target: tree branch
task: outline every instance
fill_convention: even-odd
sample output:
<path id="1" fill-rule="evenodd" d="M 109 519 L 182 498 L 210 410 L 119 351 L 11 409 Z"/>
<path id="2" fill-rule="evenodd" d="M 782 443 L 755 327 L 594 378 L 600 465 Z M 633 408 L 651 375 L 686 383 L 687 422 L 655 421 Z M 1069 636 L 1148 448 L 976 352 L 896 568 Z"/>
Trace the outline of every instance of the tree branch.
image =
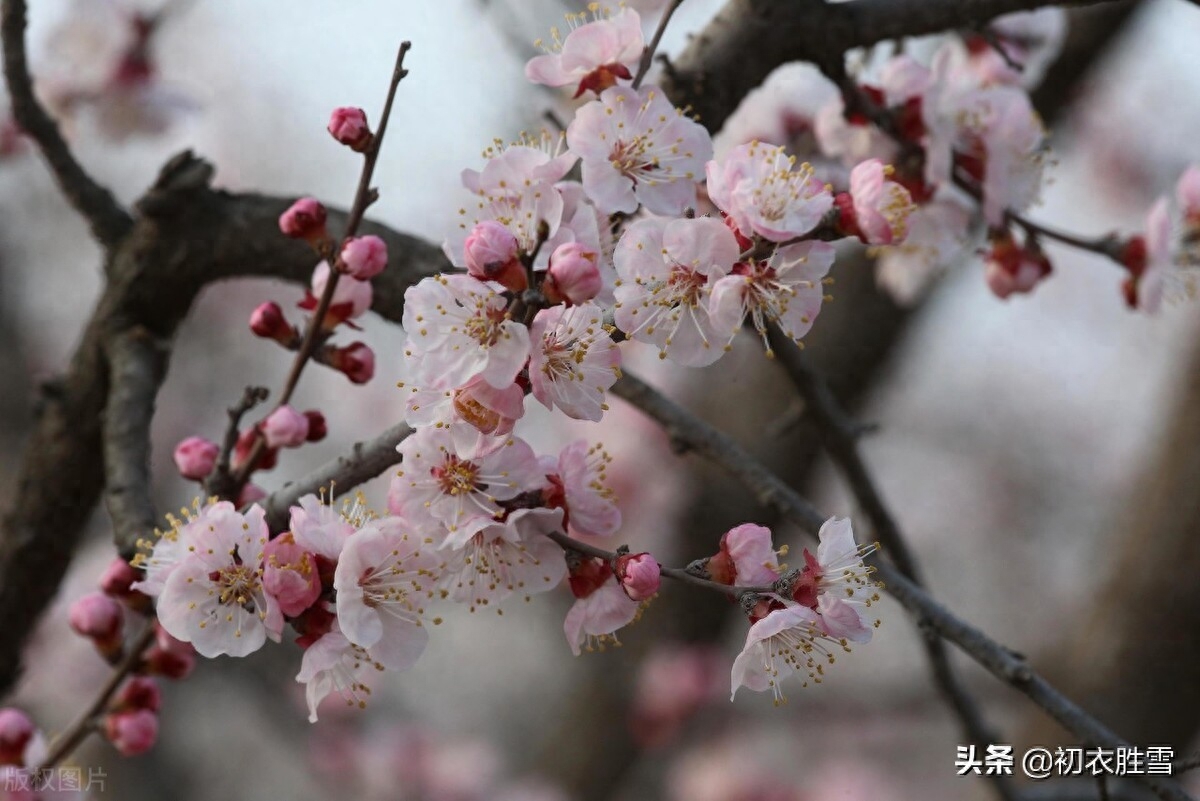
<path id="1" fill-rule="evenodd" d="M 877 553 L 868 558 L 889 593 L 901 603 L 917 621 L 956 645 L 1000 680 L 1026 696 L 1084 742 L 1112 748 L 1130 745 L 1060 693 L 1034 672 L 1021 656 L 987 637 L 984 633 L 957 617 L 902 573 L 880 559 Z M 740 480 L 762 503 L 774 506 L 786 517 L 814 536 L 826 518 L 805 499 L 779 479 L 730 438 L 677 405 L 628 372 L 613 387 L 613 393 L 634 405 L 661 424 L 675 442 L 716 462 Z M 1176 801 L 1189 801 L 1189 796 L 1172 780 L 1160 776 L 1140 775 L 1133 778 L 1152 789 L 1160 798 Z"/>
<path id="2" fill-rule="evenodd" d="M 672 70 L 664 77 L 663 88 L 678 107 L 690 106 L 712 132 L 720 129 L 748 91 L 761 84 L 772 70 L 782 64 L 803 59 L 819 64 L 842 58 L 845 51 L 887 40 L 980 25 L 1004 14 L 1050 5 L 1088 5 L 1112 0 L 1077 0 L 1058 4 L 1040 0 L 859 0 L 835 4 L 822 0 L 732 0 L 672 63 Z"/>
<path id="3" fill-rule="evenodd" d="M 106 343 L 110 387 L 103 419 L 105 502 L 112 521 L 114 541 L 121 556 L 129 559 L 136 550 L 138 540 L 149 536 L 159 520 L 151 498 L 150 451 L 150 430 L 158 390 L 165 377 L 169 355 L 169 344 L 159 340 L 144 329 L 135 327 L 115 335 Z"/>
<path id="4" fill-rule="evenodd" d="M 0 35 L 4 56 L 4 73 L 11 100 L 13 117 L 22 130 L 36 142 L 68 202 L 87 220 L 96 239 L 107 248 L 113 248 L 132 228 L 133 221 L 108 190 L 95 181 L 74 158 L 55 122 L 42 107 L 35 96 L 27 61 L 25 35 L 27 24 L 27 10 L 25 0 L 4 0 L 0 10 Z"/>
<path id="5" fill-rule="evenodd" d="M 289 523 L 289 509 L 303 496 L 326 491 L 330 500 L 381 474 L 402 460 L 396 447 L 413 432 L 408 425 L 402 423 L 388 429 L 376 438 L 370 441 L 356 443 L 347 454 L 330 461 L 302 479 L 289 483 L 260 502 L 267 514 L 267 522 L 273 534 L 285 530 Z"/>

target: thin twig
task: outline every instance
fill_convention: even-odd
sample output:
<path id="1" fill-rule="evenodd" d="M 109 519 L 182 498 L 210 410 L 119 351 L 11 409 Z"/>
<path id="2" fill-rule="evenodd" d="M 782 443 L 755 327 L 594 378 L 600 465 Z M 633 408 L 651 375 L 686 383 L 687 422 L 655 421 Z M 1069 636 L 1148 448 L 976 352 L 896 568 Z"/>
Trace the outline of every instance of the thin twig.
<path id="1" fill-rule="evenodd" d="M 242 419 L 246 413 L 269 397 L 269 389 L 259 386 L 247 386 L 240 400 L 234 406 L 227 408 L 228 422 L 213 473 L 205 482 L 205 489 L 208 494 L 223 498 L 229 496 L 237 491 L 231 471 L 231 459 L 240 435 L 240 427 Z"/>
<path id="2" fill-rule="evenodd" d="M 663 14 L 649 44 L 644 49 L 639 63 L 638 70 L 633 79 L 631 87 L 635 90 L 639 88 L 652 63 L 653 57 L 659 45 L 671 18 L 684 0 L 672 0 L 663 13 Z"/>
<path id="3" fill-rule="evenodd" d="M 24 0 L 3 0 L 0 39 L 3 48 L 4 72 L 11 100 L 13 118 L 23 131 L 36 142 L 68 202 L 87 220 L 96 239 L 106 248 L 114 247 L 132 228 L 133 220 L 108 190 L 91 177 L 75 159 L 55 122 L 37 100 L 28 67 L 25 38 L 27 22 L 27 8 Z"/>
<path id="4" fill-rule="evenodd" d="M 875 554 L 867 558 L 890 595 L 900 602 L 918 622 L 956 645 L 1000 680 L 1022 693 L 1084 742 L 1110 748 L 1129 747 L 1127 743 L 1044 680 L 1018 654 L 996 642 L 970 624 L 957 617 L 915 583 Z M 611 390 L 661 424 L 669 436 L 728 470 L 765 504 L 773 507 L 814 537 L 826 518 L 815 507 L 728 437 L 627 372 Z M 1139 775 L 1131 777 L 1168 801 L 1192 801 L 1174 780 L 1155 775 Z"/>
<path id="5" fill-rule="evenodd" d="M 371 441 L 356 443 L 349 452 L 323 465 L 305 477 L 287 484 L 260 502 L 266 512 L 266 517 L 271 533 L 276 534 L 286 529 L 290 510 L 302 496 L 326 491 L 326 497 L 331 500 L 350 491 L 362 483 L 374 478 L 402 460 L 396 447 L 413 432 L 406 424 L 401 423 L 387 430 Z"/>
<path id="6" fill-rule="evenodd" d="M 35 770 L 34 775 L 54 767 L 67 757 L 95 730 L 97 723 L 96 718 L 104 711 L 126 677 L 140 667 L 145 650 L 154 642 L 156 627 L 155 621 L 148 621 L 146 628 L 136 640 L 123 659 L 114 670 L 94 700 L 76 720 L 61 734 L 55 739 L 45 758 Z"/>
<path id="7" fill-rule="evenodd" d="M 151 498 L 150 451 L 150 427 L 154 412 L 157 393 L 165 377 L 170 348 L 145 329 L 136 327 L 112 336 L 106 344 L 110 386 L 103 424 L 105 479 L 105 502 L 112 521 L 114 538 L 119 553 L 128 558 L 136 551 L 137 541 L 153 532 L 158 517 Z"/>
<path id="8" fill-rule="evenodd" d="M 367 209 L 378 197 L 371 184 L 399 84 L 408 73 L 403 64 L 406 54 L 411 48 L 411 42 L 403 41 L 399 47 L 385 103 L 378 126 L 364 155 L 363 163 L 353 203 L 336 253 L 340 254 L 343 245 L 356 234 Z M 341 274 L 335 263 L 330 269 L 325 288 L 310 319 L 275 408 L 280 408 L 289 402 L 305 367 L 310 360 L 324 333 L 324 318 L 330 307 Z M 246 481 L 266 449 L 265 437 L 258 433 L 246 460 L 235 473 L 235 486 L 239 489 Z"/>

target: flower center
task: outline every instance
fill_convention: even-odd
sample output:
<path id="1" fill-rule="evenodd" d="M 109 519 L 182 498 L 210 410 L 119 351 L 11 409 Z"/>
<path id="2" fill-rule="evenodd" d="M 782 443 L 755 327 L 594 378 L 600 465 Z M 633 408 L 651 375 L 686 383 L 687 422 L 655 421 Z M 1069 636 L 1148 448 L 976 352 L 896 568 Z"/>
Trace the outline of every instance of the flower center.
<path id="1" fill-rule="evenodd" d="M 452 454 L 447 454 L 446 459 L 441 466 L 432 468 L 431 473 L 438 482 L 441 492 L 448 495 L 455 496 L 474 492 L 483 486 L 477 483 L 478 468 L 474 463 L 467 460 L 463 460 Z"/>

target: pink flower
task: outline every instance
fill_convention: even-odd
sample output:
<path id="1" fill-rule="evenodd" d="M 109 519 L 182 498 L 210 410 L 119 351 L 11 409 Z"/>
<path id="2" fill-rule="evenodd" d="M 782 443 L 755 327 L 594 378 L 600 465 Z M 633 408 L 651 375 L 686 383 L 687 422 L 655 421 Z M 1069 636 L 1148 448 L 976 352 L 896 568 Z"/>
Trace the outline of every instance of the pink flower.
<path id="1" fill-rule="evenodd" d="M 69 611 L 69 621 L 72 628 L 79 635 L 93 640 L 102 653 L 115 653 L 121 649 L 124 617 L 122 605 L 108 595 L 98 592 L 83 596 L 72 604 Z"/>
<path id="2" fill-rule="evenodd" d="M 772 545 L 772 534 L 769 528 L 749 523 L 732 528 L 721 537 L 719 553 L 708 560 L 707 569 L 712 580 L 726 585 L 749 587 L 770 586 L 778 579 L 782 568 L 779 562 L 779 554 Z"/>
<path id="3" fill-rule="evenodd" d="M 819 109 L 814 121 L 814 130 L 820 151 L 826 156 L 837 160 L 847 168 L 867 159 L 877 158 L 887 162 L 894 161 L 899 149 L 894 139 L 866 119 L 859 117 L 848 119 L 845 115 L 845 103 L 839 92 L 835 97 Z"/>
<path id="4" fill-rule="evenodd" d="M 507 286 L 518 283 L 511 274 L 518 273 L 521 282 L 525 282 L 524 268 L 519 259 L 520 249 L 516 236 L 503 224 L 495 220 L 484 220 L 474 226 L 464 243 L 463 259 L 470 275 L 481 281 L 495 280 Z"/>
<path id="5" fill-rule="evenodd" d="M 474 194 L 491 197 L 517 197 L 530 188 L 552 186 L 565 177 L 577 160 L 577 155 L 563 148 L 565 138 L 563 134 L 552 134 L 544 130 L 534 137 L 524 133 L 519 141 L 507 145 L 498 140 L 483 152 L 487 162 L 482 170 L 464 169 L 461 175 L 462 185 Z"/>
<path id="6" fill-rule="evenodd" d="M 428 520 L 444 524 L 456 540 L 461 542 L 501 513 L 500 501 L 509 500 L 524 491 L 539 489 L 545 481 L 532 449 L 522 440 L 511 437 L 487 443 L 477 436 L 469 438 L 456 435 L 452 430 L 423 427 L 397 447 L 404 459 L 393 481 L 394 497 L 399 507 L 416 523 Z"/>
<path id="7" fill-rule="evenodd" d="M 731 148 L 755 141 L 771 145 L 787 146 L 798 140 L 805 141 L 804 137 L 812 137 L 817 111 L 841 95 L 835 85 L 814 66 L 807 63 L 794 62 L 775 69 L 759 87 L 748 93 L 736 110 L 726 121 L 714 143 L 718 158 L 722 162 Z"/>
<path id="8" fill-rule="evenodd" d="M 427 278 L 406 291 L 402 324 L 409 337 L 406 354 L 416 358 L 418 380 L 426 387 L 443 389 L 462 386 L 478 375 L 494 387 L 503 388 L 513 383 L 529 356 L 529 332 L 524 326 L 508 317 L 506 300 L 489 286 L 465 275 L 440 275 Z"/>
<path id="9" fill-rule="evenodd" d="M 809 680 L 819 684 L 824 671 L 824 663 L 834 663 L 834 650 L 849 648 L 825 632 L 818 614 L 808 607 L 796 605 L 774 610 L 750 627 L 744 647 L 734 662 L 731 673 L 731 701 L 742 685 L 756 692 L 771 690 L 777 704 L 785 700 L 779 684 L 794 672 L 805 673 L 807 677 L 802 686 L 807 686 Z"/>
<path id="10" fill-rule="evenodd" d="M 405 421 L 415 428 L 430 426 L 445 427 L 466 423 L 482 434 L 493 436 L 505 436 L 511 433 L 516 421 L 523 416 L 525 391 L 516 383 L 504 388 L 495 388 L 479 377 L 475 377 L 462 387 L 455 390 L 424 390 L 412 388 L 405 404 Z"/>
<path id="11" fill-rule="evenodd" d="M 596 13 L 594 21 L 586 22 L 586 14 L 566 15 L 572 29 L 563 40 L 557 28 L 551 28 L 552 43 L 546 55 L 536 56 L 526 64 L 525 75 L 532 82 L 552 86 L 577 85 L 576 97 L 589 90 L 598 93 L 616 84 L 617 79 L 631 80 L 643 51 L 644 43 L 640 18 L 635 10 L 624 8 L 610 18 Z M 535 44 L 540 47 L 544 44 L 539 40 Z"/>
<path id="12" fill-rule="evenodd" d="M 868 609 L 879 600 L 879 583 L 871 578 L 874 569 L 865 565 L 863 558 L 878 549 L 877 542 L 861 547 L 855 542 L 851 521 L 846 518 L 829 518 L 818 531 L 819 543 L 816 556 L 804 549 L 805 565 L 790 589 L 792 599 L 802 605 L 820 612 L 825 631 L 833 637 L 861 643 L 868 642 L 878 621 L 869 617 Z"/>
<path id="13" fill-rule="evenodd" d="M 879 248 L 877 262 L 877 282 L 897 301 L 904 304 L 911 303 L 939 272 L 964 255 L 969 241 L 970 212 L 959 203 L 948 199 L 937 199 L 917 207 L 908 219 L 907 236 L 903 243 Z"/>
<path id="14" fill-rule="evenodd" d="M 603 311 L 596 305 L 587 303 L 569 308 L 558 306 L 538 311 L 530 330 L 532 343 L 529 367 L 529 379 L 534 397 L 548 409 L 558 408 L 571 418 L 599 421 L 608 405 L 604 401 L 605 393 L 620 376 L 620 351 L 603 325 Z"/>
<path id="15" fill-rule="evenodd" d="M 603 283 L 597 264 L 598 253 L 579 242 L 571 242 L 560 245 L 551 256 L 547 275 L 541 289 L 552 303 L 566 303 L 570 305 L 577 305 L 593 299 L 600 293 Z"/>
<path id="16" fill-rule="evenodd" d="M 573 652 L 577 656 L 583 651 L 603 650 L 609 642 L 618 643 L 615 632 L 637 619 L 641 605 L 629 598 L 607 562 L 597 558 L 586 558 L 571 569 L 568 582 L 576 601 L 568 612 L 564 622 L 564 632 Z"/>
<path id="17" fill-rule="evenodd" d="M 907 234 L 907 222 L 909 216 L 915 208 L 910 193 L 902 185 L 887 179 L 893 169 L 875 158 L 858 164 L 850 173 L 850 193 L 852 204 L 853 226 L 845 226 L 848 230 L 852 229 L 865 243 L 876 245 L 897 244 L 904 241 Z"/>
<path id="18" fill-rule="evenodd" d="M 310 723 L 318 721 L 318 706 L 329 694 L 336 691 L 351 706 L 365 708 L 376 680 L 385 669 L 385 665 L 374 655 L 374 650 L 355 645 L 335 625 L 333 629 L 319 638 L 305 650 L 296 681 L 305 684 Z"/>
<path id="19" fill-rule="evenodd" d="M 646 218 L 633 223 L 626 231 L 617 246 L 614 257 L 620 282 L 616 288 L 615 322 L 630 338 L 658 346 L 661 357 L 689 366 L 704 366 L 719 359 L 730 337 L 725 328 L 719 331 L 709 315 L 709 298 L 714 282 L 725 276 L 738 258 L 739 248 L 733 234 L 719 221 L 707 218 L 669 220 L 658 218 Z"/>
<path id="20" fill-rule="evenodd" d="M 337 282 L 329 308 L 322 323 L 324 330 L 331 330 L 341 323 L 361 316 L 369 309 L 373 300 L 373 291 L 370 282 L 357 280 L 350 276 L 342 276 Z M 328 262 L 322 261 L 316 266 L 312 277 L 310 294 L 299 304 L 301 308 L 312 310 L 316 308 L 327 287 L 331 272 Z"/>
<path id="21" fill-rule="evenodd" d="M 375 353 L 367 344 L 357 340 L 346 347 L 327 347 L 321 357 L 324 363 L 346 375 L 352 383 L 361 385 L 369 382 L 375 374 Z"/>
<path id="22" fill-rule="evenodd" d="M 555 588 L 562 580 L 567 570 L 561 547 L 544 535 L 564 529 L 561 509 L 521 509 L 508 514 L 504 520 L 487 523 L 468 537 L 445 535 L 440 553 L 445 559 L 444 572 L 441 585 L 453 601 L 468 604 L 470 611 L 496 605 L 515 593 L 526 597 Z"/>
<path id="23" fill-rule="evenodd" d="M 634 554 L 623 554 L 617 558 L 614 568 L 615 575 L 626 595 L 632 600 L 638 602 L 648 600 L 658 592 L 661 580 L 661 566 L 648 552 Z"/>
<path id="24" fill-rule="evenodd" d="M 193 546 L 170 574 L 159 597 L 158 610 L 159 619 L 166 631 L 177 639 L 192 643 L 198 653 L 209 658 L 219 655 L 244 656 L 261 647 L 268 636 L 278 642 L 284 621 L 278 603 L 264 589 L 262 582 L 262 561 L 269 535 L 262 508 L 256 505 L 244 516 L 235 512 L 223 514 L 211 520 L 209 525 L 196 533 Z"/>
<path id="25" fill-rule="evenodd" d="M 1024 91 L 1009 87 L 995 87 L 978 91 L 965 114 L 967 119 L 979 120 L 978 127 L 968 126 L 967 136 L 977 136 L 982 146 L 985 164 L 982 185 L 984 218 L 991 226 L 1003 225 L 1007 211 L 1020 212 L 1026 210 L 1039 196 L 1044 167 L 1046 131 L 1028 96 Z"/>
<path id="26" fill-rule="evenodd" d="M 341 248 L 340 261 L 346 274 L 355 279 L 362 281 L 367 281 L 381 273 L 386 267 L 388 262 L 387 245 L 379 236 L 366 235 L 348 239 Z"/>
<path id="27" fill-rule="evenodd" d="M 158 734 L 158 719 L 156 714 L 149 710 L 141 709 L 136 711 L 112 713 L 105 716 L 103 730 L 105 736 L 123 756 L 137 756 L 150 750 L 156 742 Z"/>
<path id="28" fill-rule="evenodd" d="M 1063 8 L 1042 8 L 1033 11 L 1008 14 L 997 18 L 987 25 L 991 41 L 981 36 L 968 36 L 967 41 L 970 52 L 970 66 L 984 84 L 999 83 L 1017 86 L 1034 87 L 1040 83 L 1047 67 L 1056 59 L 1062 48 L 1067 30 L 1067 13 Z M 1009 62 L 1019 65 L 1019 69 L 1012 67 Z M 998 52 L 998 48 L 1003 49 L 1005 56 Z"/>
<path id="29" fill-rule="evenodd" d="M 721 164 L 711 160 L 707 166 L 707 191 L 714 204 L 732 219 L 741 233 L 747 236 L 755 234 L 773 242 L 782 242 L 808 233 L 814 229 L 833 205 L 833 198 L 823 183 L 815 178 L 811 165 L 804 163 L 795 169 L 795 158 L 788 155 L 783 147 L 774 147 L 753 142 L 732 149 Z"/>
<path id="30" fill-rule="evenodd" d="M 278 603 L 282 614 L 289 617 L 297 616 L 314 603 L 321 594 L 322 586 L 316 556 L 297 544 L 292 534 L 286 533 L 269 541 L 264 550 L 264 566 L 262 584 L 265 592 L 273 596 Z"/>
<path id="31" fill-rule="evenodd" d="M 341 512 L 310 493 L 300 498 L 296 505 L 291 507 L 289 529 L 297 545 L 329 565 L 336 563 L 347 540 L 370 516 L 359 498 L 343 501 Z"/>
<path id="32" fill-rule="evenodd" d="M 326 227 L 327 212 L 325 208 L 316 198 L 306 197 L 294 202 L 280 217 L 279 226 L 282 233 L 291 238 L 304 239 L 315 246 L 329 239 Z"/>
<path id="33" fill-rule="evenodd" d="M 1029 293 L 1052 272 L 1052 267 L 1048 258 L 1036 245 L 1023 247 L 1017 245 L 1008 233 L 994 239 L 985 261 L 985 279 L 988 286 L 998 298 L 1005 299 L 1015 293 Z"/>
<path id="34" fill-rule="evenodd" d="M 423 546 L 423 539 L 400 518 L 389 517 L 369 521 L 346 541 L 334 575 L 338 626 L 353 645 L 369 649 L 376 660 L 389 669 L 404 670 L 414 665 L 428 642 L 428 633 L 423 624 L 424 604 L 432 595 L 440 574 L 439 562 L 430 546 Z"/>
<path id="35" fill-rule="evenodd" d="M 183 520 L 168 514 L 167 520 L 171 527 L 168 531 L 155 531 L 156 541 L 141 540 L 138 544 L 141 551 L 130 564 L 145 571 L 145 578 L 131 585 L 132 589 L 153 597 L 160 595 L 170 575 L 184 558 L 195 551 L 196 543 L 202 533 L 239 524 L 240 520 L 232 503 L 225 501 L 209 503 L 202 507 L 198 498 L 190 509 L 182 510 Z"/>
<path id="36" fill-rule="evenodd" d="M 613 492 L 607 482 L 607 468 L 612 458 L 598 445 L 589 447 L 585 440 L 577 440 L 566 446 L 559 454 L 555 473 L 547 476 L 550 486 L 542 492 L 548 506 L 564 508 L 568 533 L 572 536 L 609 536 L 621 526 L 621 515 Z"/>
<path id="37" fill-rule="evenodd" d="M 1145 224 L 1143 265 L 1132 266 L 1128 292 L 1136 308 L 1151 313 L 1157 312 L 1164 300 L 1172 302 L 1195 298 L 1200 292 L 1200 252 L 1191 241 L 1195 224 L 1187 219 L 1178 219 L 1171 208 L 1169 198 L 1163 197 L 1155 202 L 1148 213 Z"/>
<path id="38" fill-rule="evenodd" d="M 133 676 L 123 684 L 113 700 L 112 707 L 115 711 L 129 711 L 141 709 L 156 712 L 160 709 L 162 700 L 161 691 L 157 682 L 153 678 L 145 676 Z"/>
<path id="39" fill-rule="evenodd" d="M 249 323 L 250 328 L 255 335 L 265 338 L 272 339 L 285 345 L 293 343 L 298 338 L 298 332 L 285 318 L 279 305 L 273 302 L 263 302 L 252 313 Z"/>
<path id="40" fill-rule="evenodd" d="M 366 114 L 361 108 L 349 107 L 340 107 L 334 109 L 331 114 L 327 129 L 334 139 L 358 152 L 365 152 L 369 146 L 373 137 L 367 122 Z"/>
<path id="41" fill-rule="evenodd" d="M 712 287 L 709 309 L 716 332 L 724 332 L 724 336 L 717 336 L 716 341 L 724 345 L 732 340 L 748 316 L 762 338 L 768 354 L 772 353 L 766 337 L 768 323 L 775 323 L 787 337 L 799 343 L 811 328 L 825 298 L 823 280 L 833 262 L 835 250 L 828 242 L 807 241 L 775 248 L 767 259 L 762 261 L 738 262 L 730 275 L 719 278 Z"/>
<path id="42" fill-rule="evenodd" d="M 204 479 L 212 472 L 219 454 L 219 448 L 217 444 L 205 438 L 197 436 L 191 436 L 180 442 L 173 454 L 174 461 L 181 476 L 190 480 L 200 481 Z"/>
<path id="43" fill-rule="evenodd" d="M 287 404 L 279 407 L 270 413 L 260 424 L 260 429 L 268 448 L 297 447 L 306 442 L 308 434 L 309 422 L 307 417 Z"/>
<path id="44" fill-rule="evenodd" d="M 26 748 L 37 735 L 36 727 L 31 718 L 23 712 L 15 708 L 0 708 L 0 765 L 23 765 Z"/>
<path id="45" fill-rule="evenodd" d="M 673 106 L 657 87 L 646 87 L 639 92 L 623 87 L 615 86 L 604 91 L 598 99 L 580 108 L 567 131 L 568 145 L 581 157 L 583 186 L 601 213 L 634 212 L 640 204 L 653 214 L 678 215 L 695 202 L 695 184 L 712 153 L 711 141 L 705 129 Z"/>

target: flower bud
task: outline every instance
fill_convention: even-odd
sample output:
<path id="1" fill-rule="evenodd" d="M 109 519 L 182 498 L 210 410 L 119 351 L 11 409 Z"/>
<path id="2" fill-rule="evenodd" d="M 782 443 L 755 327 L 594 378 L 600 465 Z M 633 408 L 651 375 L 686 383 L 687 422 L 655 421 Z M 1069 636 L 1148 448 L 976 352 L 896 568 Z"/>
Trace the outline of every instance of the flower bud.
<path id="1" fill-rule="evenodd" d="M 103 729 L 105 737 L 112 743 L 123 756 L 134 756 L 142 754 L 150 750 L 156 742 L 158 733 L 158 717 L 153 711 L 143 709 L 133 711 L 112 713 L 105 717 Z"/>
<path id="2" fill-rule="evenodd" d="M 263 302 L 253 311 L 249 322 L 249 326 L 253 333 L 260 337 L 274 340 L 286 346 L 292 345 L 298 338 L 298 331 L 284 317 L 281 307 L 273 302 Z"/>
<path id="3" fill-rule="evenodd" d="M 147 651 L 144 657 L 145 671 L 152 675 L 158 675 L 173 679 L 181 679 L 189 675 L 195 665 L 196 659 L 194 648 L 191 644 L 177 640 L 169 634 L 156 621 L 155 642 Z"/>
<path id="4" fill-rule="evenodd" d="M 234 451 L 232 465 L 235 470 L 240 469 L 249 457 L 258 437 L 258 429 L 252 427 L 240 432 Z M 274 448 L 266 448 L 253 466 L 255 470 L 271 470 L 277 465 L 278 451 Z"/>
<path id="5" fill-rule="evenodd" d="M 602 289 L 602 280 L 597 264 L 597 253 L 587 250 L 581 243 L 573 242 L 560 245 L 551 255 L 547 277 L 542 286 L 543 292 L 550 301 L 556 303 L 565 302 L 569 305 L 579 304 L 595 298 Z"/>
<path id="6" fill-rule="evenodd" d="M 309 431 L 309 422 L 307 417 L 288 405 L 283 405 L 271 412 L 259 426 L 268 448 L 297 447 L 306 441 Z"/>
<path id="7" fill-rule="evenodd" d="M 73 630 L 80 635 L 92 639 L 98 650 L 107 658 L 115 657 L 121 651 L 124 614 L 121 605 L 115 600 L 107 595 L 98 592 L 86 595 L 74 602 L 69 609 L 69 622 Z"/>
<path id="8" fill-rule="evenodd" d="M 381 273 L 387 266 L 388 257 L 386 243 L 380 238 L 373 235 L 350 238 L 342 247 L 340 263 L 346 274 L 358 280 L 366 281 Z"/>
<path id="9" fill-rule="evenodd" d="M 327 212 L 324 206 L 314 198 L 306 197 L 296 201 L 280 216 L 279 225 L 281 232 L 290 238 L 303 239 L 318 249 L 329 239 L 326 229 Z"/>
<path id="10" fill-rule="evenodd" d="M 351 107 L 340 107 L 334 109 L 331 114 L 327 129 L 334 139 L 358 152 L 365 152 L 371 143 L 373 136 L 368 125 L 365 112 L 361 108 Z"/>
<path id="11" fill-rule="evenodd" d="M 26 747 L 36 735 L 36 727 L 31 718 L 22 711 L 12 707 L 0 709 L 0 765 L 23 765 Z"/>
<path id="12" fill-rule="evenodd" d="M 238 494 L 237 505 L 240 508 L 261 500 L 267 497 L 266 491 L 262 488 L 252 483 L 246 483 Z"/>
<path id="13" fill-rule="evenodd" d="M 131 589 L 131 584 L 142 579 L 139 571 L 122 558 L 116 556 L 106 568 L 99 581 L 99 587 L 106 594 L 114 598 L 123 599 L 135 594 L 141 594 Z"/>
<path id="14" fill-rule="evenodd" d="M 264 568 L 262 580 L 264 590 L 278 601 L 283 614 L 289 617 L 297 617 L 317 600 L 321 593 L 322 587 L 315 556 L 296 543 L 291 534 L 287 533 L 272 540 L 265 546 L 263 557 Z"/>
<path id="15" fill-rule="evenodd" d="M 482 281 L 497 281 L 516 293 L 527 289 L 527 278 L 519 257 L 520 249 L 516 238 L 506 226 L 494 220 L 487 220 L 477 224 L 464 242 L 464 258 L 470 275 Z"/>
<path id="16" fill-rule="evenodd" d="M 648 553 L 626 554 L 617 557 L 614 572 L 626 594 L 633 601 L 645 601 L 658 592 L 661 579 L 661 569 L 659 563 Z"/>
<path id="17" fill-rule="evenodd" d="M 145 676 L 134 676 L 123 685 L 114 698 L 113 705 L 115 711 L 130 711 L 142 709 L 157 713 L 161 705 L 161 692 L 157 682 L 152 678 Z"/>
<path id="18" fill-rule="evenodd" d="M 988 286 L 998 298 L 1005 299 L 1014 293 L 1027 293 L 1052 272 L 1051 262 L 1037 246 L 1018 246 L 1009 234 L 1004 234 L 993 239 L 992 248 L 987 255 L 985 263 L 985 280 Z"/>
<path id="19" fill-rule="evenodd" d="M 204 479 L 212 472 L 219 454 L 219 448 L 217 444 L 205 438 L 193 435 L 178 443 L 173 455 L 174 461 L 181 476 L 189 480 L 200 481 Z"/>
<path id="20" fill-rule="evenodd" d="M 313 410 L 303 412 L 309 423 L 307 442 L 318 442 L 322 440 L 327 436 L 328 430 L 326 420 L 324 416 L 320 411 Z"/>
<path id="21" fill-rule="evenodd" d="M 329 347 L 322 352 L 322 361 L 329 366 L 344 373 L 354 384 L 365 384 L 372 379 L 375 369 L 375 356 L 373 350 L 363 342 L 355 342 L 342 348 Z"/>

